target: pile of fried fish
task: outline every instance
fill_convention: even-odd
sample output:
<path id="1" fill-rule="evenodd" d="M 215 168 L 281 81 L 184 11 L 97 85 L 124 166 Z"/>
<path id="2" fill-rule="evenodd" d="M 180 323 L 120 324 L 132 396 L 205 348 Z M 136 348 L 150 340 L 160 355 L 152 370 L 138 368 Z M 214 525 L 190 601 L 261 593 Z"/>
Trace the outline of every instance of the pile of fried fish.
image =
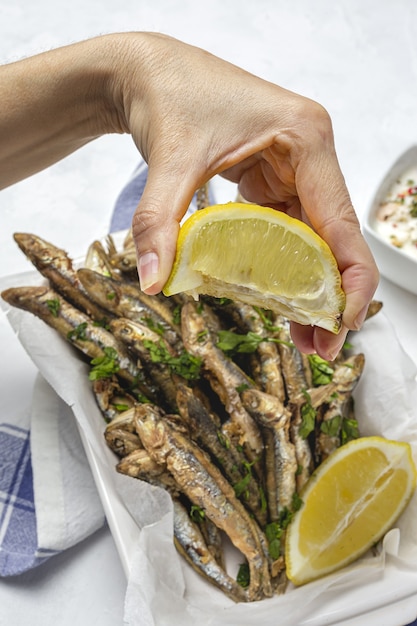
<path id="1" fill-rule="evenodd" d="M 77 266 L 65 251 L 32 234 L 15 233 L 16 243 L 47 281 L 44 285 L 6 289 L 1 295 L 10 305 L 31 312 L 60 333 L 88 362 L 92 389 L 102 413 L 105 440 L 117 457 L 117 471 L 169 491 L 174 507 L 174 542 L 179 552 L 193 568 L 236 602 L 251 602 L 285 591 L 286 583 L 284 548 L 286 528 L 302 502 L 302 489 L 314 469 L 338 447 L 359 435 L 352 394 L 364 368 L 364 355 L 352 354 L 347 343 L 336 361 L 329 363 L 315 355 L 302 355 L 291 342 L 289 321 L 273 313 L 237 302 L 202 297 L 198 302 L 182 295 L 171 297 L 145 295 L 139 288 L 134 247 L 130 232 L 118 248 L 112 238 L 91 244 L 82 267 Z M 231 543 L 240 555 L 241 564 L 232 575 L 225 560 L 225 545 Z M 380 303 L 372 303 L 372 313 L 380 308 Z"/>

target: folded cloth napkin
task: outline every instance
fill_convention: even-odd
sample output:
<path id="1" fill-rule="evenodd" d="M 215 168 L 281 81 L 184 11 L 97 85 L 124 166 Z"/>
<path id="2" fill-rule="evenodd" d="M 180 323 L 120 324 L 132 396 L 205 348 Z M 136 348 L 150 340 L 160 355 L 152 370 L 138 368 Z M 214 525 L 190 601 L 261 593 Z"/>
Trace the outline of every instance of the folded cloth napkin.
<path id="1" fill-rule="evenodd" d="M 31 408 L 14 423 L 0 423 L 0 575 L 4 577 L 19 574 L 39 565 L 55 554 L 74 545 L 102 526 L 104 522 L 104 513 L 87 460 L 72 411 L 39 374 L 35 382 Z"/>
<path id="2" fill-rule="evenodd" d="M 52 556 L 78 543 L 102 526 L 104 522 L 104 513 L 71 408 L 65 404 L 39 374 L 35 382 L 31 404 L 7 423 L 0 423 L 0 576 L 14 576 L 37 566 Z M 147 178 L 147 165 L 141 161 L 116 200 L 110 224 L 110 232 L 124 230 L 130 227 L 132 216 L 145 186 Z M 196 210 L 195 198 L 189 208 L 188 214 Z"/>

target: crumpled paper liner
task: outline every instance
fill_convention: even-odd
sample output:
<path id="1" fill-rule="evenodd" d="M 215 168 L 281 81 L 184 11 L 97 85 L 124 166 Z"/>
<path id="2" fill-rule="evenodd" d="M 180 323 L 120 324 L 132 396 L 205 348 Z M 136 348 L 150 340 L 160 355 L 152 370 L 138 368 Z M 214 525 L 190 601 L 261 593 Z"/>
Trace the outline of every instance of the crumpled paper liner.
<path id="1" fill-rule="evenodd" d="M 132 478 L 118 475 L 114 469 L 115 458 L 105 444 L 103 436 L 104 423 L 90 388 L 87 366 L 81 362 L 73 348 L 37 318 L 12 308 L 7 315 L 21 342 L 45 378 L 63 400 L 71 407 L 78 421 L 109 522 L 114 534 L 128 578 L 125 612 L 125 623 L 131 626 L 196 626 L 243 626 L 258 623 L 284 626 L 329 624 L 358 615 L 381 605 L 417 593 L 417 496 L 416 493 L 394 529 L 387 534 L 377 555 L 368 554 L 354 564 L 332 575 L 299 588 L 289 585 L 285 594 L 250 604 L 236 604 L 194 572 L 177 554 L 172 542 L 172 509 L 169 496 L 164 492 Z M 417 397 L 416 368 L 401 348 L 391 325 L 382 312 L 367 321 L 363 329 L 350 337 L 355 352 L 363 351 L 366 359 L 365 371 L 355 391 L 355 409 L 362 435 L 378 434 L 396 440 L 409 441 L 417 460 Z M 8 280 L 9 285 L 27 284 L 27 274 L 25 283 L 18 276 Z"/>

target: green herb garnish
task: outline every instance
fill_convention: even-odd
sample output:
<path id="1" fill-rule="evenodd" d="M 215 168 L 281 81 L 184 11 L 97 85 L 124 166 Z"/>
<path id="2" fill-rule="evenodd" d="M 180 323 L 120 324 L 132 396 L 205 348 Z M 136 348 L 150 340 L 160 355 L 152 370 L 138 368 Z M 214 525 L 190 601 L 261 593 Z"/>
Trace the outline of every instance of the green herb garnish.
<path id="1" fill-rule="evenodd" d="M 156 322 L 155 320 L 148 316 L 144 317 L 139 320 L 151 330 L 157 334 L 161 336 L 164 334 L 165 330 L 164 326 L 160 323 Z"/>
<path id="2" fill-rule="evenodd" d="M 313 383 L 314 386 L 318 386 L 330 383 L 333 378 L 334 371 L 327 361 L 316 354 L 308 355 L 308 359 L 312 373 Z"/>
<path id="3" fill-rule="evenodd" d="M 359 430 L 358 423 L 356 419 L 348 418 L 344 418 L 342 422 L 341 435 L 341 444 L 343 445 L 347 443 L 352 440 L 359 438 Z"/>
<path id="4" fill-rule="evenodd" d="M 112 403 L 112 405 L 115 409 L 116 410 L 121 413 L 128 410 L 130 408 L 128 404 L 118 403 Z"/>
<path id="5" fill-rule="evenodd" d="M 113 347 L 105 347 L 103 350 L 104 354 L 102 356 L 94 358 L 91 362 L 92 368 L 89 374 L 89 379 L 93 381 L 111 377 L 114 374 L 120 369 L 117 352 Z"/>
<path id="6" fill-rule="evenodd" d="M 244 461 L 243 463 L 244 475 L 241 480 L 240 480 L 233 486 L 235 493 L 238 498 L 244 495 L 246 498 L 248 495 L 248 486 L 252 477 L 252 468 L 253 462 L 248 462 Z"/>
<path id="7" fill-rule="evenodd" d="M 308 437 L 310 433 L 314 431 L 317 413 L 316 408 L 315 410 L 311 403 L 311 398 L 307 391 L 304 389 L 303 394 L 306 400 L 306 402 L 302 405 L 300 409 L 301 419 L 301 423 L 299 427 L 299 434 L 304 440 Z"/>
<path id="8" fill-rule="evenodd" d="M 241 587 L 246 588 L 249 586 L 250 582 L 250 572 L 248 563 L 243 563 L 239 565 L 239 569 L 237 575 L 236 581 Z"/>
<path id="9" fill-rule="evenodd" d="M 173 318 L 173 323 L 177 325 L 180 325 L 181 321 L 181 313 L 182 307 L 179 305 L 177 305 L 174 309 L 172 314 Z"/>
<path id="10" fill-rule="evenodd" d="M 342 415 L 336 415 L 331 418 L 322 422 L 320 426 L 320 430 L 325 434 L 331 437 L 335 437 L 339 436 L 341 426 L 342 422 Z"/>
<path id="11" fill-rule="evenodd" d="M 202 508 L 197 505 L 192 505 L 190 511 L 190 517 L 194 522 L 199 523 L 203 522 L 206 516 L 205 512 Z"/>
<path id="12" fill-rule="evenodd" d="M 150 357 L 153 363 L 159 363 L 167 365 L 171 372 L 176 374 L 188 380 L 195 380 L 199 378 L 202 360 L 184 350 L 177 356 L 173 356 L 168 350 L 163 341 L 156 343 L 149 340 L 144 340 L 143 343 L 144 347 L 148 349 Z"/>
<path id="13" fill-rule="evenodd" d="M 281 543 L 283 532 L 282 528 L 278 522 L 272 522 L 267 524 L 265 528 L 265 533 L 268 543 L 268 550 L 271 557 L 274 560 L 278 559 L 281 554 Z"/>
<path id="14" fill-rule="evenodd" d="M 83 341 L 87 340 L 87 337 L 86 332 L 88 324 L 87 322 L 83 322 L 67 333 L 67 337 L 70 341 L 79 340 Z"/>
<path id="15" fill-rule="evenodd" d="M 61 307 L 60 300 L 57 298 L 53 298 L 55 299 L 50 299 L 46 301 L 46 306 L 47 304 L 48 309 L 53 317 L 58 317 L 58 316 L 60 309 L 60 305 Z"/>

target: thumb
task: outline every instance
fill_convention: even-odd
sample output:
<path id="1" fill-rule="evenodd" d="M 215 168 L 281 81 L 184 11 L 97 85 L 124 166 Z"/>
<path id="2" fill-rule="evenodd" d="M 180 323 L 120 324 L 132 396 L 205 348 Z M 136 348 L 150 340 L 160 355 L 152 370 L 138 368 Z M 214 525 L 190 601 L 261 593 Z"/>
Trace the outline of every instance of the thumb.
<path id="1" fill-rule="evenodd" d="M 147 182 L 141 199 L 137 207 L 132 220 L 132 233 L 136 249 L 139 280 L 142 291 L 150 295 L 155 295 L 161 291 L 168 278 L 174 261 L 180 222 L 187 210 L 192 199 L 196 187 L 185 181 L 185 176 L 161 171 L 156 174 L 154 169 L 149 168 Z"/>

